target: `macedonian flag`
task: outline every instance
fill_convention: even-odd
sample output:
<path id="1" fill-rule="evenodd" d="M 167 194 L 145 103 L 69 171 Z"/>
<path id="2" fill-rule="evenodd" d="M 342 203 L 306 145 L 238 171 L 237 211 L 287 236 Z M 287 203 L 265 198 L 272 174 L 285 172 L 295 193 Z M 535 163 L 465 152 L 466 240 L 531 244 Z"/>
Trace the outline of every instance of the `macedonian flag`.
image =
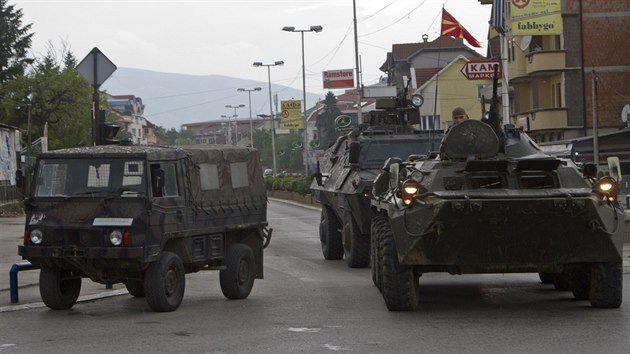
<path id="1" fill-rule="evenodd" d="M 441 35 L 445 36 L 449 36 L 457 38 L 462 38 L 466 40 L 469 44 L 475 47 L 481 47 L 480 42 L 475 39 L 453 16 L 444 9 L 443 9 L 441 29 Z"/>

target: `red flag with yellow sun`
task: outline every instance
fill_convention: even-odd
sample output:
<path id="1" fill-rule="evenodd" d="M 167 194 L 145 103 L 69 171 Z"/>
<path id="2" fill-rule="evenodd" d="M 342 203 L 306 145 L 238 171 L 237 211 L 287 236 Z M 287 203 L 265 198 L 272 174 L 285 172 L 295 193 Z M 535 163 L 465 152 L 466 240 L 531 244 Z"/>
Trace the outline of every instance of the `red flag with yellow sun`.
<path id="1" fill-rule="evenodd" d="M 481 47 L 480 42 L 475 39 L 453 16 L 444 9 L 443 10 L 442 16 L 441 31 L 441 35 L 445 36 L 449 36 L 457 38 L 462 38 L 466 40 L 471 46 L 476 47 Z"/>

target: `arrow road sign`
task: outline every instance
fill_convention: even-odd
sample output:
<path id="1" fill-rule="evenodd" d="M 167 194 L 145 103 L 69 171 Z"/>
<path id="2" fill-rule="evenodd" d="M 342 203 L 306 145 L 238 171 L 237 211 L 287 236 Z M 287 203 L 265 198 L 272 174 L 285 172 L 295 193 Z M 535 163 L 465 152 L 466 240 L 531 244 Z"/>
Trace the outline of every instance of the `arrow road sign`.
<path id="1" fill-rule="evenodd" d="M 461 71 L 468 80 L 492 80 L 494 73 L 494 64 L 499 65 L 499 70 L 498 75 L 501 76 L 501 68 L 500 61 L 496 60 L 492 60 L 490 61 L 469 61 L 462 67 Z"/>

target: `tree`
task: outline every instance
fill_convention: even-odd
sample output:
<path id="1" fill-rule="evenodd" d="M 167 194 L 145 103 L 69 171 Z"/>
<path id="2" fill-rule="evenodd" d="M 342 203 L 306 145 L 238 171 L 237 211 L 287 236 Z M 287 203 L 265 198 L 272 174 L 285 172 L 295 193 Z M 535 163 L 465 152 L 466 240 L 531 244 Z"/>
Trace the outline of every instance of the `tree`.
<path id="1" fill-rule="evenodd" d="M 323 112 L 318 115 L 316 119 L 316 125 L 321 148 L 325 149 L 332 145 L 340 134 L 336 129 L 335 124 L 335 119 L 342 113 L 337 106 L 337 99 L 331 90 L 326 95 L 323 103 L 324 105 Z"/>
<path id="2" fill-rule="evenodd" d="M 22 26 L 22 9 L 15 9 L 15 5 L 7 5 L 7 0 L 0 0 L 0 86 L 24 74 L 25 67 L 33 62 L 33 59 L 27 57 L 27 52 L 30 48 L 32 37 L 34 33 L 29 33 L 31 29 L 32 24 Z"/>

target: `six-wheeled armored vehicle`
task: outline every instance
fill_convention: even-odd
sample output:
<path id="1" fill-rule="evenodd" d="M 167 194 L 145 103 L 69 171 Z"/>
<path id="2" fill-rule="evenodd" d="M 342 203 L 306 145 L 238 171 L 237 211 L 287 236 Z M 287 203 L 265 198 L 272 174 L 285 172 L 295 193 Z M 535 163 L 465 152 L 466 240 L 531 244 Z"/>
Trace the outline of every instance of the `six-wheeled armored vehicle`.
<path id="1" fill-rule="evenodd" d="M 40 154 L 37 159 L 33 190 L 25 202 L 27 212 L 23 245 L 18 250 L 21 256 L 40 268 L 40 293 L 45 304 L 52 309 L 68 309 L 76 303 L 80 291 L 82 278 L 105 284 L 124 283 L 131 296 L 144 297 L 153 311 L 174 311 L 181 305 L 185 287 L 185 274 L 202 270 L 219 270 L 221 291 L 228 299 L 243 299 L 249 295 L 255 278 L 263 278 L 263 249 L 272 237 L 266 218 L 267 199 L 258 152 L 254 149 L 220 145 L 168 147 L 107 145 L 59 150 Z"/>
<path id="2" fill-rule="evenodd" d="M 500 124 L 469 120 L 451 128 L 443 140 L 439 159 L 389 159 L 374 183 L 372 205 L 375 215 L 371 230 L 373 279 L 390 310 L 410 310 L 417 307 L 419 294 L 419 277 L 426 272 L 447 272 L 451 274 L 537 272 L 542 280 L 572 291 L 576 299 L 588 299 L 593 307 L 615 308 L 620 306 L 622 299 L 622 247 L 624 227 L 624 213 L 617 199 L 618 185 L 610 176 L 598 176 L 595 165 L 586 165 L 580 170 L 572 161 L 546 156 L 526 134 L 510 125 L 497 129 Z"/>

